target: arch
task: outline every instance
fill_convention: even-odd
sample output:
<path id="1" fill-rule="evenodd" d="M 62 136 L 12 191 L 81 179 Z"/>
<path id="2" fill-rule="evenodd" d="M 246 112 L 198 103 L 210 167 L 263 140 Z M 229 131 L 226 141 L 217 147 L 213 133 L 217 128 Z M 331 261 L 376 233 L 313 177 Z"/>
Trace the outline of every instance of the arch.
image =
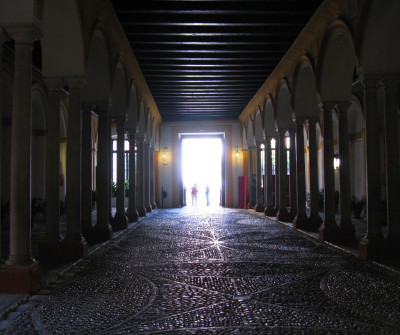
<path id="1" fill-rule="evenodd" d="M 64 0 L 62 1 L 44 1 L 42 28 L 43 37 L 41 41 L 42 43 L 42 50 L 43 76 L 54 77 L 68 77 L 72 76 L 81 77 L 86 75 L 85 62 L 84 47 L 80 17 L 76 0 Z"/>
<path id="2" fill-rule="evenodd" d="M 349 134 L 360 134 L 365 128 L 365 121 L 362 107 L 360 102 L 357 97 L 353 96 L 351 100 L 351 105 L 349 108 L 347 112 L 348 120 L 348 126 Z"/>
<path id="3" fill-rule="evenodd" d="M 117 117 L 126 117 L 128 102 L 128 96 L 126 76 L 126 72 L 124 67 L 122 63 L 118 60 L 114 73 L 115 73 L 112 90 L 112 116 Z"/>
<path id="4" fill-rule="evenodd" d="M 275 115 L 272 97 L 268 95 L 265 103 L 264 114 L 264 131 L 266 136 L 269 137 L 275 137 L 277 136 L 276 127 Z"/>
<path id="5" fill-rule="evenodd" d="M 255 146 L 255 138 L 254 134 L 253 123 L 252 119 L 249 119 L 248 123 L 247 124 L 247 138 L 246 136 L 247 145 L 248 147 L 252 147 Z"/>
<path id="6" fill-rule="evenodd" d="M 111 70 L 109 52 L 109 47 L 100 24 L 99 28 L 95 28 L 91 38 L 90 48 L 89 49 L 87 63 L 88 83 L 83 87 L 82 96 L 82 101 L 88 103 L 107 102 L 111 94 Z"/>
<path id="7" fill-rule="evenodd" d="M 324 38 L 320 51 L 320 62 L 318 63 L 317 82 L 317 88 L 323 101 L 348 101 L 352 93 L 352 84 L 356 66 L 356 59 L 352 37 L 347 27 L 342 21 L 336 20 L 331 26 Z"/>
<path id="8" fill-rule="evenodd" d="M 303 56 L 297 65 L 294 76 L 293 83 L 292 99 L 291 104 L 295 114 L 296 118 L 302 119 L 315 118 L 319 116 L 319 100 L 318 93 L 316 87 L 313 67 L 308 57 Z"/>
<path id="9" fill-rule="evenodd" d="M 254 134 L 256 143 L 260 143 L 265 141 L 265 137 L 263 129 L 262 116 L 260 111 L 259 109 L 256 113 L 254 123 Z"/>
<path id="10" fill-rule="evenodd" d="M 293 122 L 293 111 L 291 105 L 291 99 L 290 95 L 289 88 L 285 80 L 281 80 L 278 87 L 276 97 L 275 103 L 276 119 L 276 124 L 278 128 L 287 129 L 294 128 L 295 126 Z"/>
<path id="11" fill-rule="evenodd" d="M 127 113 L 127 129 L 136 129 L 137 127 L 138 113 L 138 104 L 137 93 L 134 81 L 132 80 L 130 86 Z"/>
<path id="12" fill-rule="evenodd" d="M 137 136 L 140 137 L 145 137 L 146 130 L 145 113 L 145 107 L 143 101 L 141 101 L 140 104 L 139 114 L 138 117 L 139 117 L 137 127 L 138 128 L 137 132 Z"/>
<path id="13" fill-rule="evenodd" d="M 400 45 L 398 36 L 396 32 L 400 32 L 400 2 L 396 0 L 389 0 L 385 1 L 371 0 L 367 9 L 366 18 L 363 29 L 363 35 L 361 39 L 361 54 L 360 56 L 364 72 L 367 73 L 384 74 L 396 72 L 400 73 Z"/>
<path id="14" fill-rule="evenodd" d="M 46 112 L 47 98 L 44 92 L 43 87 L 39 84 L 35 84 L 32 88 L 32 112 L 31 117 L 32 121 L 31 156 L 31 194 L 32 198 L 36 198 L 45 199 L 45 162 L 46 140 L 45 133 L 46 135 Z"/>

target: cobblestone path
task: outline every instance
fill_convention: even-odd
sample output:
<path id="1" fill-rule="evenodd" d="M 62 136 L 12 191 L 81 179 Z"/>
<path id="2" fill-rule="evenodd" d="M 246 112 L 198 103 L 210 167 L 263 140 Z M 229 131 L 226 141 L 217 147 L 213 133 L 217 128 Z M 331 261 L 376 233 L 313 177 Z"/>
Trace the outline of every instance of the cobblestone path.
<path id="1" fill-rule="evenodd" d="M 159 210 L 92 254 L 51 286 L 46 294 L 33 296 L 25 313 L 4 332 L 10 334 L 28 333 L 39 334 L 253 334 L 400 334 L 400 281 L 355 258 L 338 253 L 317 242 L 311 241 L 286 227 L 244 210 L 187 208 L 183 209 Z"/>

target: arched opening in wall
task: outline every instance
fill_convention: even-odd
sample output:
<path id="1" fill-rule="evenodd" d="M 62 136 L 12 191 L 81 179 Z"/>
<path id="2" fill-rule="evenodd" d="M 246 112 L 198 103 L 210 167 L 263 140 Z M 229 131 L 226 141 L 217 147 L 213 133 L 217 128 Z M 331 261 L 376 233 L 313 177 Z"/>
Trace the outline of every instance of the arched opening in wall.
<path id="1" fill-rule="evenodd" d="M 196 207 L 211 206 L 224 206 L 225 202 L 225 191 L 224 174 L 225 172 L 223 154 L 224 150 L 223 145 L 223 135 L 203 134 L 205 135 L 181 135 L 182 176 L 183 205 Z"/>

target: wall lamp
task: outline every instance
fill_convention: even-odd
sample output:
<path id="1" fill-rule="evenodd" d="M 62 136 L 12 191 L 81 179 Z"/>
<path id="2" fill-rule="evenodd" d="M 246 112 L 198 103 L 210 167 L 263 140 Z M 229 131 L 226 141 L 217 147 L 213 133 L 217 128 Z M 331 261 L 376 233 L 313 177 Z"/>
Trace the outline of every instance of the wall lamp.
<path id="1" fill-rule="evenodd" d="M 235 154 L 236 158 L 239 158 L 240 154 L 239 153 L 238 146 L 236 146 L 236 153 Z"/>
<path id="2" fill-rule="evenodd" d="M 164 146 L 164 150 L 162 154 L 162 164 L 164 165 L 168 165 L 166 150 L 169 148 L 165 147 Z"/>
<path id="3" fill-rule="evenodd" d="M 337 170 L 339 169 L 340 164 L 340 160 L 338 155 L 337 152 L 334 156 L 333 165 L 334 165 L 334 169 Z"/>

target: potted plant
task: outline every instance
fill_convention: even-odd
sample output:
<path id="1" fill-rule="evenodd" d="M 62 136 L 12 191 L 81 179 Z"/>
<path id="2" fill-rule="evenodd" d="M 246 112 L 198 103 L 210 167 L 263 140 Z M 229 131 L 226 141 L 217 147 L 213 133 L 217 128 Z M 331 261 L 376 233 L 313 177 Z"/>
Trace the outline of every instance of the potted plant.
<path id="1" fill-rule="evenodd" d="M 360 200 L 358 197 L 352 195 L 351 206 L 354 213 L 354 218 L 359 219 L 361 218 L 361 214 L 363 209 L 364 209 L 366 202 L 364 197 L 363 196 Z"/>

